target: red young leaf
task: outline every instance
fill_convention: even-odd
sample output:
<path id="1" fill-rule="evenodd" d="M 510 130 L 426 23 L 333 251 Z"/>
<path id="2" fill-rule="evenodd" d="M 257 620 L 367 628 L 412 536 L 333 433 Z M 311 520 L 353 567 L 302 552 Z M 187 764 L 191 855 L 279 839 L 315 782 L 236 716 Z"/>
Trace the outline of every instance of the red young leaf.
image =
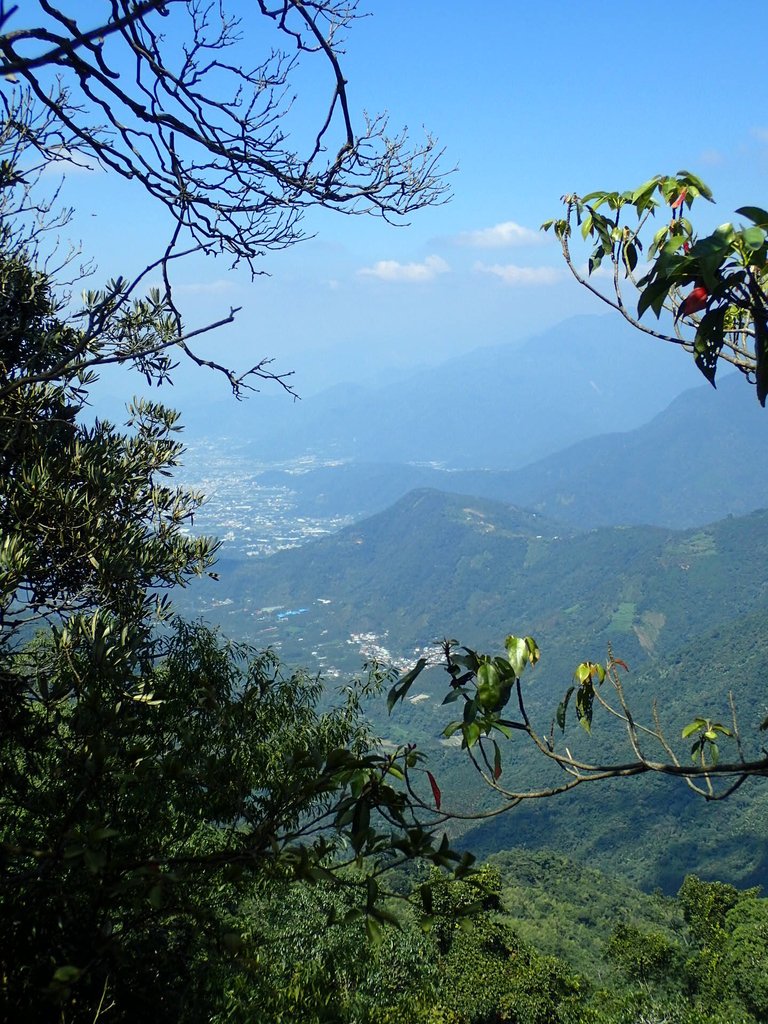
<path id="1" fill-rule="evenodd" d="M 707 306 L 709 299 L 709 292 L 705 285 L 698 283 L 680 305 L 675 316 L 675 321 L 684 316 L 688 316 L 694 313 L 702 310 Z"/>
<path id="2" fill-rule="evenodd" d="M 439 811 L 441 804 L 441 791 L 432 773 L 427 770 L 426 774 L 427 774 L 431 787 L 436 807 Z"/>

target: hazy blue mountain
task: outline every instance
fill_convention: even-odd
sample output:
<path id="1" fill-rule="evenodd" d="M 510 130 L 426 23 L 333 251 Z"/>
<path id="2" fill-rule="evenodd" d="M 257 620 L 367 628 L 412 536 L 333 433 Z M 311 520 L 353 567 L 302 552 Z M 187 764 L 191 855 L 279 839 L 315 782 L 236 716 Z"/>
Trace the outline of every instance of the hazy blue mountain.
<path id="1" fill-rule="evenodd" d="M 298 511 L 305 515 L 343 516 L 352 515 L 361 517 L 383 511 L 413 489 L 430 488 L 451 493 L 471 494 L 490 499 L 513 502 L 521 484 L 518 471 L 470 470 L 448 470 L 425 464 L 377 462 L 345 462 L 299 472 L 291 470 L 267 470 L 259 475 L 259 483 L 268 486 L 289 488 L 296 501 Z"/>
<path id="2" fill-rule="evenodd" d="M 448 470 L 426 465 L 350 462 L 300 473 L 268 471 L 258 478 L 264 484 L 291 488 L 301 514 L 315 516 L 371 514 L 383 510 L 413 488 L 426 487 L 516 503 L 577 526 L 636 524 L 682 527 L 701 525 L 731 514 L 740 515 L 768 505 L 768 418 L 739 374 L 724 377 L 715 392 L 707 383 L 684 392 L 648 423 L 633 430 L 590 438 L 516 471 Z"/>
<path id="3" fill-rule="evenodd" d="M 740 515 L 768 505 L 768 417 L 739 373 L 721 379 L 715 392 L 707 385 L 684 392 L 648 424 L 629 432 L 589 439 L 527 467 L 520 476 L 514 499 L 557 518 L 584 525 L 635 523 L 682 526 L 705 524 L 728 514 Z"/>
<path id="4" fill-rule="evenodd" d="M 436 462 L 450 467 L 514 469 L 606 429 L 629 430 L 647 421 L 698 378 L 690 360 L 680 352 L 640 335 L 617 317 L 582 316 L 573 318 L 526 342 L 478 349 L 468 355 L 380 386 L 341 385 L 294 403 L 284 397 L 260 395 L 245 403 L 219 402 L 183 410 L 190 433 L 227 435 L 250 441 L 256 459 L 275 460 L 311 452 L 332 457 L 379 461 Z"/>

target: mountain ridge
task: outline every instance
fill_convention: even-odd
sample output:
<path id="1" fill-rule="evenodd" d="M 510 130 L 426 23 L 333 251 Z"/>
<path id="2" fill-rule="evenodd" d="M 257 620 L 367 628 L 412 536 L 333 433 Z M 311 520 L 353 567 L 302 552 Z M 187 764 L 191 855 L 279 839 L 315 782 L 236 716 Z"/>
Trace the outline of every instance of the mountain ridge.
<path id="1" fill-rule="evenodd" d="M 230 403 L 206 404 L 204 417 L 194 405 L 184 412 L 189 434 L 210 433 L 212 421 L 220 433 L 247 438 L 259 458 L 269 451 L 275 460 L 313 452 L 328 457 L 392 461 L 438 462 L 453 467 L 515 468 L 572 442 L 599 433 L 601 419 L 628 429 L 645 421 L 695 380 L 695 369 L 677 353 L 637 335 L 626 325 L 613 317 L 579 316 L 521 342 L 478 348 L 472 353 L 403 377 L 394 385 L 337 385 L 295 404 L 269 396 L 241 406 Z"/>
<path id="2" fill-rule="evenodd" d="M 260 474 L 260 483 L 289 488 L 304 515 L 369 515 L 381 511 L 413 488 L 425 486 L 513 503 L 565 523 L 585 528 L 598 525 L 643 524 L 679 528 L 704 525 L 730 514 L 739 516 L 768 505 L 768 447 L 762 443 L 765 414 L 751 398 L 739 375 L 733 374 L 722 380 L 716 393 L 706 384 L 684 391 L 648 423 L 629 431 L 588 438 L 517 470 L 448 470 L 422 465 L 354 461 L 297 472 L 273 470 Z"/>

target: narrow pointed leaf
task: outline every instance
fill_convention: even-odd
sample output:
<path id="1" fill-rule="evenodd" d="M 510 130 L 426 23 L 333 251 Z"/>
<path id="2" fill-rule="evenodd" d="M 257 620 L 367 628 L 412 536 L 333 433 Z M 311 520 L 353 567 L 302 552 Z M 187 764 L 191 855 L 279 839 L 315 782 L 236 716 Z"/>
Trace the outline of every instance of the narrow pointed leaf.
<path id="1" fill-rule="evenodd" d="M 441 806 L 441 791 L 432 773 L 428 769 L 426 773 L 429 780 L 432 792 L 436 807 L 439 810 Z"/>

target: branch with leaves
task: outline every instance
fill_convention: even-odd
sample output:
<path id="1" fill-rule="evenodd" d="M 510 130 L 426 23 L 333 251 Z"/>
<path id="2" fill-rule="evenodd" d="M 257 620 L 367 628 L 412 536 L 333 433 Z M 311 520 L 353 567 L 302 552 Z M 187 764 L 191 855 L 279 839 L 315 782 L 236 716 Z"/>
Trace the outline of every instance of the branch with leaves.
<path id="1" fill-rule="evenodd" d="M 693 741 L 688 754 L 676 750 L 654 704 L 649 725 L 638 721 L 626 697 L 623 677 L 630 669 L 610 652 L 605 664 L 589 661 L 581 662 L 546 731 L 537 727 L 528 709 L 522 677 L 538 663 L 541 654 L 533 637 L 507 636 L 504 655 L 482 654 L 448 639 L 442 642 L 442 666 L 451 679 L 442 705 L 458 704 L 463 712 L 443 729 L 443 738 L 460 737 L 460 745 L 474 769 L 500 802 L 489 810 L 468 813 L 443 806 L 442 794 L 433 775 L 427 771 L 433 801 L 420 795 L 415 775 L 424 772 L 423 757 L 410 747 L 406 749 L 407 784 L 412 797 L 439 814 L 440 820 L 489 818 L 526 801 L 547 799 L 590 782 L 653 774 L 680 778 L 696 793 L 708 800 L 724 800 L 751 777 L 768 777 L 768 752 L 751 759 L 744 753 L 734 699 L 729 695 L 731 720 L 728 726 L 704 716 L 698 716 L 681 730 L 681 740 Z M 593 716 L 598 711 L 621 726 L 631 755 L 626 761 L 596 760 L 577 756 L 558 738 L 565 735 L 570 717 L 586 735 L 592 732 Z M 534 788 L 516 788 L 503 780 L 509 757 L 509 743 L 516 735 L 525 737 L 540 756 L 562 773 L 562 781 Z M 388 697 L 389 710 L 405 699 L 414 681 L 430 664 L 422 657 L 413 669 L 396 681 Z M 730 741 L 735 749 L 730 759 L 721 759 L 720 744 Z M 768 727 L 768 719 L 759 728 Z"/>
<path id="2" fill-rule="evenodd" d="M 708 185 L 686 170 L 671 176 L 656 176 L 632 191 L 564 195 L 565 217 L 544 222 L 543 230 L 553 230 L 560 243 L 565 262 L 578 281 L 640 331 L 691 351 L 701 372 L 713 386 L 719 361 L 735 366 L 755 385 L 757 396 L 763 406 L 768 394 L 768 210 L 748 205 L 735 212 L 747 222 L 746 227 L 724 223 L 708 235 L 698 236 L 688 214 L 696 200 L 714 201 Z M 575 227 L 591 247 L 584 270 L 570 248 Z M 649 326 L 642 318 L 649 309 L 659 321 L 664 311 L 672 315 L 671 329 Z M 596 274 L 609 263 L 609 288 L 600 288 Z M 656 227 L 657 214 L 664 222 Z"/>

